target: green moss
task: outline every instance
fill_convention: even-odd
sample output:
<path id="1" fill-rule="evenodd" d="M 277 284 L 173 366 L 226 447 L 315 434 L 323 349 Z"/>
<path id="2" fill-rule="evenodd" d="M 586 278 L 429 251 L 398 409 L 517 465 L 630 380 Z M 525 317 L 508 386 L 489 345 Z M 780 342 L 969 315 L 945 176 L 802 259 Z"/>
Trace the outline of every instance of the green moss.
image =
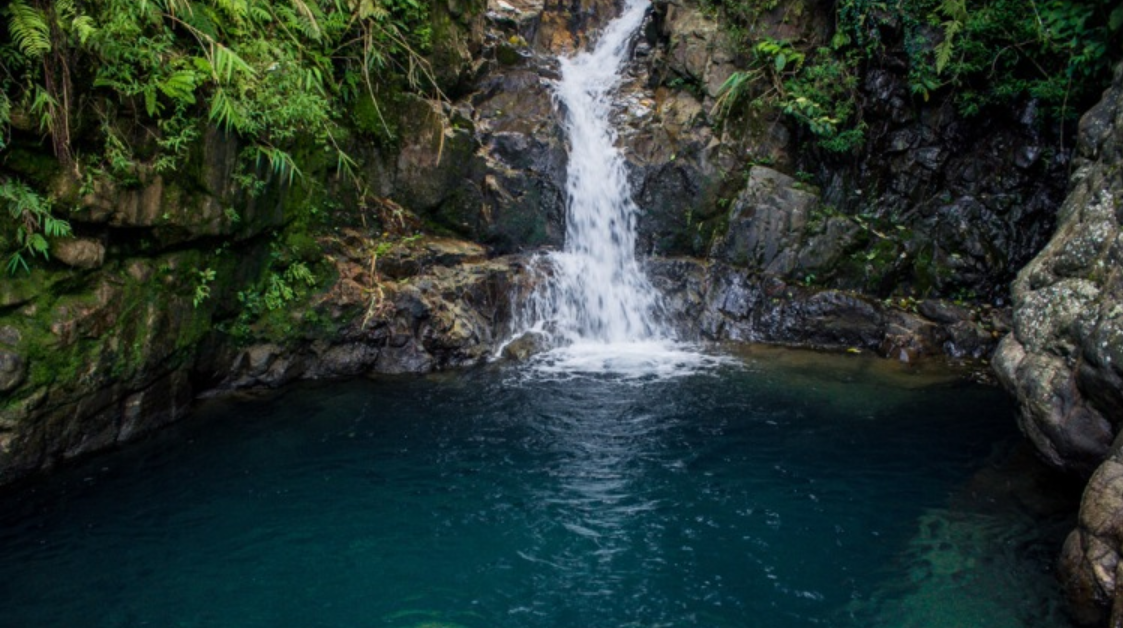
<path id="1" fill-rule="evenodd" d="M 292 256 L 299 260 L 307 262 L 313 263 L 322 259 L 323 253 L 323 249 L 319 242 L 311 235 L 305 231 L 297 231 L 295 230 L 286 234 L 284 238 L 284 246 L 290 251 Z"/>
<path id="2" fill-rule="evenodd" d="M 3 152 L 3 166 L 20 175 L 33 183 L 38 187 L 46 189 L 55 177 L 61 170 L 60 164 L 54 156 L 38 150 L 42 146 L 28 147 L 17 146 L 10 147 Z"/>
<path id="3" fill-rule="evenodd" d="M 379 145 L 386 147 L 395 147 L 401 132 L 402 96 L 401 92 L 388 85 L 380 87 L 380 91 L 376 94 L 377 102 L 365 89 L 357 98 L 351 109 L 351 122 L 357 130 L 375 139 Z"/>
<path id="4" fill-rule="evenodd" d="M 508 66 L 512 66 L 520 64 L 524 60 L 519 50 L 516 46 L 508 44 L 501 44 L 496 49 L 496 59 L 501 65 Z"/>

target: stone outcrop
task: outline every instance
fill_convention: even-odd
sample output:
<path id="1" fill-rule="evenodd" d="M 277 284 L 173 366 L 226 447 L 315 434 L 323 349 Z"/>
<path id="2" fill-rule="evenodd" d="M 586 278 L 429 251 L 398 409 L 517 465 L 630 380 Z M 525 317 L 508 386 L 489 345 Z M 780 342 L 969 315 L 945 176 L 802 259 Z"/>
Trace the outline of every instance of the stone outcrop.
<path id="1" fill-rule="evenodd" d="M 1123 478 L 1123 453 L 1117 438 L 1123 418 L 1123 230 L 1123 180 L 1119 175 L 1123 162 L 1123 75 L 1121 71 L 1099 104 L 1084 116 L 1080 125 L 1078 155 L 1071 190 L 1060 211 L 1056 233 L 1041 253 L 1021 271 L 1013 285 L 1014 331 L 1003 339 L 993 363 L 1003 383 L 1017 396 L 1021 409 L 1020 424 L 1044 458 L 1056 467 L 1091 476 L 1080 510 L 1079 526 L 1066 541 L 1061 563 L 1062 577 L 1077 617 L 1082 623 L 1120 625 L 1123 619 Z"/>
<path id="2" fill-rule="evenodd" d="M 0 483 L 64 460 L 126 441 L 178 419 L 188 411 L 194 396 L 208 389 L 276 386 L 301 378 L 346 377 L 379 373 L 424 372 L 482 362 L 497 350 L 509 317 L 508 286 L 519 265 L 512 259 L 489 260 L 483 247 L 442 237 L 403 242 L 382 254 L 382 270 L 371 262 L 380 245 L 379 235 L 352 229 L 322 244 L 334 267 L 334 280 L 305 302 L 275 313 L 283 323 L 267 329 L 268 341 L 257 341 L 251 330 L 247 347 L 233 336 L 214 333 L 215 321 L 229 320 L 228 310 L 239 301 L 238 293 L 262 271 L 264 251 L 243 250 L 241 258 L 211 256 L 197 249 L 167 252 L 152 258 L 129 258 L 85 277 L 70 277 L 88 289 L 56 297 L 39 292 L 0 317 L 0 392 L 6 396 L 0 411 Z M 227 279 L 213 284 L 206 300 L 194 296 L 204 267 Z"/>
<path id="3" fill-rule="evenodd" d="M 486 251 L 477 244 L 443 238 L 428 238 L 398 245 L 372 265 L 372 256 L 378 242 L 360 231 L 349 230 L 335 247 L 330 247 L 338 281 L 303 307 L 288 314 L 296 321 L 314 315 L 330 322 L 327 328 L 285 339 L 284 345 L 271 339 L 242 348 L 226 348 L 213 364 L 214 374 L 222 379 L 217 388 L 276 387 L 297 379 L 335 378 L 377 374 L 417 373 L 482 363 L 495 353 L 508 332 L 510 285 L 520 263 L 514 258 L 487 259 Z"/>
<path id="4" fill-rule="evenodd" d="M 744 269 L 721 262 L 705 262 L 690 258 L 649 260 L 648 270 L 656 287 L 665 294 L 667 315 L 680 337 L 707 341 L 760 342 L 809 347 L 865 351 L 904 362 L 940 355 L 976 359 L 990 354 L 1006 324 L 1002 310 L 971 310 L 933 299 L 903 306 L 847 291 L 810 287 L 784 281 L 776 276 L 746 273 Z"/>

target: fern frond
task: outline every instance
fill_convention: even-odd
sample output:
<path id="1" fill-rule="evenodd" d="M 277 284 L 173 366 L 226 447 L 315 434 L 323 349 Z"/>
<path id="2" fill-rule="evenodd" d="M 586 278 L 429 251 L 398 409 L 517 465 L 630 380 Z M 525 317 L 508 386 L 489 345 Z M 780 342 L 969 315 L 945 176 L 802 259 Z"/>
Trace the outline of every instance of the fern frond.
<path id="1" fill-rule="evenodd" d="M 41 86 L 37 85 L 29 108 L 30 112 L 33 116 L 38 116 L 40 131 L 53 133 L 55 125 L 53 112 L 57 109 L 58 104 L 54 97 Z"/>
<path id="2" fill-rule="evenodd" d="M 215 13 L 210 7 L 194 2 L 189 5 L 189 10 L 180 15 L 177 19 L 198 33 L 202 35 L 209 41 L 219 39 L 220 35 L 218 22 L 221 21 Z"/>
<path id="3" fill-rule="evenodd" d="M 318 93 L 322 95 L 326 95 L 326 91 L 324 85 L 323 77 L 318 67 L 309 67 L 302 70 L 302 86 L 305 91 Z"/>
<path id="4" fill-rule="evenodd" d="M 77 13 L 77 10 L 74 3 L 74 0 L 55 0 L 54 5 L 56 14 L 61 20 L 66 21 L 73 19 Z"/>
<path id="5" fill-rule="evenodd" d="M 17 180 L 9 179 L 0 185 L 0 199 L 7 207 L 10 216 L 15 219 L 21 219 L 25 214 L 31 216 L 39 216 L 50 212 L 50 201 L 41 196 L 25 184 Z"/>
<path id="6" fill-rule="evenodd" d="M 217 42 L 212 42 L 211 47 L 211 57 L 210 61 L 215 72 L 216 81 L 229 83 L 236 71 L 252 76 L 256 73 L 253 68 L 231 49 Z"/>
<path id="7" fill-rule="evenodd" d="M 373 0 L 352 0 L 353 10 L 359 19 L 364 20 L 368 18 L 373 18 L 377 20 L 383 20 L 388 14 L 385 8 L 380 3 Z"/>
<path id="8" fill-rule="evenodd" d="M 143 90 L 146 112 L 151 117 L 155 117 L 159 112 L 161 108 L 160 104 L 157 99 L 157 94 L 156 89 L 153 85 L 149 84 Z"/>
<path id="9" fill-rule="evenodd" d="M 304 0 L 291 0 L 294 7 L 304 18 L 301 22 L 302 26 L 302 31 L 311 39 L 315 41 L 319 41 L 322 34 L 316 15 Z"/>
<path id="10" fill-rule="evenodd" d="M 258 23 L 265 24 L 271 23 L 273 21 L 273 17 L 269 10 L 259 5 L 255 4 L 249 8 L 249 15 L 252 20 Z"/>
<path id="11" fill-rule="evenodd" d="M 944 30 L 943 39 L 935 48 L 936 62 L 936 73 L 940 75 L 949 63 L 954 53 L 954 43 L 956 35 L 961 31 L 968 19 L 968 14 L 966 6 L 966 0 L 943 0 L 937 10 L 948 18 L 942 25 Z"/>
<path id="12" fill-rule="evenodd" d="M 10 257 L 7 266 L 7 271 L 10 275 L 14 275 L 22 268 L 26 273 L 30 274 L 30 270 L 28 264 L 19 251 L 15 251 Z"/>
<path id="13" fill-rule="evenodd" d="M 91 17 L 85 15 L 81 15 L 74 18 L 71 23 L 71 28 L 78 36 L 79 43 L 85 45 L 91 36 L 95 34 L 97 30 Z"/>
<path id="14" fill-rule="evenodd" d="M 291 154 L 283 150 L 272 147 L 258 145 L 255 148 L 258 156 L 257 161 L 259 165 L 263 156 L 267 160 L 272 171 L 277 175 L 286 179 L 291 186 L 295 177 L 303 179 L 303 175 L 297 166 Z"/>
<path id="15" fill-rule="evenodd" d="M 47 54 L 51 49 L 48 18 L 43 12 L 26 4 L 21 0 L 13 0 L 9 6 L 9 18 L 8 27 L 13 39 L 22 53 L 31 58 L 38 58 Z"/>
<path id="16" fill-rule="evenodd" d="M 23 241 L 24 248 L 34 254 L 39 254 L 45 259 L 49 258 L 49 244 L 42 234 L 37 232 L 27 234 Z"/>
<path id="17" fill-rule="evenodd" d="M 72 227 L 68 221 L 56 218 L 50 215 L 45 215 L 43 221 L 42 226 L 44 234 L 49 238 L 68 237 L 72 234 Z"/>
<path id="18" fill-rule="evenodd" d="M 234 103 L 223 88 L 217 88 L 214 93 L 211 100 L 211 107 L 209 115 L 210 120 L 228 131 L 241 131 L 245 125 L 244 119 Z"/>
<path id="19" fill-rule="evenodd" d="M 6 92 L 0 91 L 0 151 L 4 150 L 7 146 L 7 134 L 11 119 L 12 104 Z"/>
<path id="20" fill-rule="evenodd" d="M 190 4 L 190 0 L 162 0 L 162 9 L 169 14 L 174 16 L 178 13 L 189 14 L 193 12 Z"/>
<path id="21" fill-rule="evenodd" d="M 943 40 L 935 47 L 935 68 L 937 74 L 941 74 L 950 62 L 954 52 L 954 40 L 956 36 L 962 28 L 963 24 L 957 21 L 948 21 L 943 24 L 944 30 L 944 35 Z"/>
<path id="22" fill-rule="evenodd" d="M 194 95 L 194 91 L 197 85 L 195 73 L 189 70 L 180 70 L 175 72 L 164 80 L 160 82 L 158 86 L 161 92 L 173 100 L 187 104 L 194 104 L 196 100 Z"/>
<path id="23" fill-rule="evenodd" d="M 211 0 L 213 5 L 220 10 L 232 21 L 237 25 L 241 25 L 248 14 L 248 6 L 245 0 Z"/>

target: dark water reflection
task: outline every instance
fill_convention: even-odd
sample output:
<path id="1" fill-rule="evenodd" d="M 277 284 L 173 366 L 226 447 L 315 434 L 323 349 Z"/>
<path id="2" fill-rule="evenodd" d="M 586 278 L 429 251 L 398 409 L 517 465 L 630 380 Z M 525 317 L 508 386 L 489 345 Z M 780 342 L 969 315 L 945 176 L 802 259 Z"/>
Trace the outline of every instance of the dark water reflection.
<path id="1" fill-rule="evenodd" d="M 1065 626 L 1049 569 L 1073 506 L 1042 501 L 1039 472 L 1012 452 L 1018 440 L 1009 404 L 999 391 L 899 369 L 859 359 L 757 352 L 744 357 L 745 365 L 669 381 L 533 381 L 516 369 L 486 369 L 448 377 L 337 384 L 298 388 L 272 400 L 210 402 L 195 419 L 154 440 L 64 472 L 3 499 L 0 544 L 0 626 L 145 626 L 559 626 Z"/>

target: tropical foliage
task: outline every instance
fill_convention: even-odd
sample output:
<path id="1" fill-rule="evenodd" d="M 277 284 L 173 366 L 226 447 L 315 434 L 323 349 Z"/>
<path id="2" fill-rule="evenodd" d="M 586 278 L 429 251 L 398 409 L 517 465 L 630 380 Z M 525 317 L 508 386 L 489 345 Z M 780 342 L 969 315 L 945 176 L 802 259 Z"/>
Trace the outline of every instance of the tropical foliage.
<path id="1" fill-rule="evenodd" d="M 757 22 L 767 13 L 806 11 L 806 2 L 779 3 L 774 0 L 712 0 L 712 6 L 726 14 L 753 60 L 750 69 L 732 76 L 724 88 L 718 111 L 728 115 L 738 107 L 753 103 L 778 108 L 808 128 L 825 148 L 846 153 L 863 144 L 857 77 L 862 69 L 897 47 L 905 52 L 910 90 L 920 102 L 939 94 L 951 97 L 962 115 L 974 117 L 990 107 L 1033 103 L 1043 122 L 1065 124 L 1096 99 L 1110 78 L 1111 67 L 1121 56 L 1120 30 L 1123 25 L 1123 3 L 1118 0 L 839 0 L 835 4 L 835 29 L 827 47 L 808 41 L 776 41 L 757 37 Z M 753 84 L 767 87 L 753 91 Z"/>
<path id="2" fill-rule="evenodd" d="M 45 259 L 49 257 L 49 238 L 67 237 L 71 231 L 69 223 L 54 216 L 51 210 L 51 202 L 21 182 L 9 180 L 0 183 L 0 203 L 6 207 L 6 214 L 14 226 L 12 242 L 6 242 L 0 239 L 0 250 L 10 251 L 5 267 L 10 274 L 20 270 L 29 271 L 29 259 L 40 257 Z"/>
<path id="3" fill-rule="evenodd" d="M 10 0 L 0 13 L 0 151 L 9 146 L 13 130 L 26 134 L 38 133 L 50 142 L 59 163 L 86 180 L 107 176 L 126 186 L 135 182 L 141 161 L 162 173 L 181 168 L 206 123 L 238 136 L 244 145 L 242 182 L 253 187 L 255 177 L 272 172 L 274 179 L 291 185 L 302 177 L 302 155 L 332 155 L 338 173 L 358 183 L 354 160 L 344 151 L 342 113 L 361 99 L 383 119 L 379 104 L 386 93 L 410 89 L 435 98 L 442 97 L 426 58 L 432 38 L 428 5 L 420 0 Z"/>

